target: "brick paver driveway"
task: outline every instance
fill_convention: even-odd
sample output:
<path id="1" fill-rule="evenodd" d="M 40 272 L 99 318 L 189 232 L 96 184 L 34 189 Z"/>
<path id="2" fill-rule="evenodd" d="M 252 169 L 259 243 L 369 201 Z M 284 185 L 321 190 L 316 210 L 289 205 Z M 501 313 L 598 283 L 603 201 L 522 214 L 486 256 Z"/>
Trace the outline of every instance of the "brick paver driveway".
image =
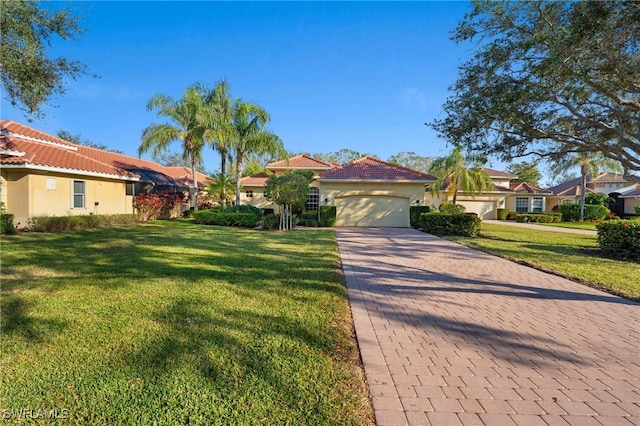
<path id="1" fill-rule="evenodd" d="M 584 286 L 410 229 L 345 229 L 336 229 L 359 344 L 378 424 L 490 425 L 640 425 L 640 305 Z"/>

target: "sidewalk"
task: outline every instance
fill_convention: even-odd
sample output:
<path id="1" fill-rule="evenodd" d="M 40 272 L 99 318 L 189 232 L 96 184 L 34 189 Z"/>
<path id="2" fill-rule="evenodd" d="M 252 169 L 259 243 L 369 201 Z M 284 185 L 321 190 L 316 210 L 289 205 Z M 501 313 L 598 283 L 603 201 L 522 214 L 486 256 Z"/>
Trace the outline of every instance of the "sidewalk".
<path id="1" fill-rule="evenodd" d="M 615 296 L 411 229 L 359 229 L 337 228 L 336 235 L 346 280 L 358 342 L 378 425 L 575 425 L 640 425 L 640 305 Z"/>

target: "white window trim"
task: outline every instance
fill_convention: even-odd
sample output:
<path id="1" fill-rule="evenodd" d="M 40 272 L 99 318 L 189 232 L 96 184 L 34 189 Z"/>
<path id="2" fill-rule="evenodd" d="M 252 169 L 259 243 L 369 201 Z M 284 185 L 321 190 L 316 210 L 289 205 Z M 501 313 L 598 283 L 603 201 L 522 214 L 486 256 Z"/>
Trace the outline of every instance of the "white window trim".
<path id="1" fill-rule="evenodd" d="M 82 180 L 72 180 L 71 183 L 71 209 L 80 210 L 86 210 L 87 201 L 86 198 L 87 186 L 86 181 Z M 82 192 L 83 199 L 83 206 L 81 207 L 76 207 L 75 204 L 75 195 L 76 197 L 75 188 L 75 182 L 82 182 L 83 184 L 83 194 Z"/>

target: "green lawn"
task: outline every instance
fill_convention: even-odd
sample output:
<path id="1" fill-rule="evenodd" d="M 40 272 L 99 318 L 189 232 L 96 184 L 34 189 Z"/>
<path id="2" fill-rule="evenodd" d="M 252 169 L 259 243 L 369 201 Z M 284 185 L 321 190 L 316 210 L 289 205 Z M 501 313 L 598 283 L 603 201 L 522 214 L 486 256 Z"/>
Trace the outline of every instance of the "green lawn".
<path id="1" fill-rule="evenodd" d="M 535 223 L 536 225 L 540 225 L 554 227 L 568 228 L 575 229 L 579 229 L 597 231 L 596 226 L 597 222 L 561 222 L 559 223 Z"/>
<path id="2" fill-rule="evenodd" d="M 482 223 L 481 236 L 472 238 L 452 237 L 456 242 L 490 253 L 558 274 L 633 300 L 640 301 L 640 263 L 620 261 L 599 256 L 596 236 L 564 233 L 552 231 L 542 231 L 495 224 Z"/>
<path id="3" fill-rule="evenodd" d="M 58 410 L 70 424 L 368 424 L 374 421 L 353 335 L 348 301 L 332 231 L 273 233 L 194 225 L 182 220 L 111 229 L 97 229 L 58 234 L 34 233 L 2 238 L 0 410 Z"/>

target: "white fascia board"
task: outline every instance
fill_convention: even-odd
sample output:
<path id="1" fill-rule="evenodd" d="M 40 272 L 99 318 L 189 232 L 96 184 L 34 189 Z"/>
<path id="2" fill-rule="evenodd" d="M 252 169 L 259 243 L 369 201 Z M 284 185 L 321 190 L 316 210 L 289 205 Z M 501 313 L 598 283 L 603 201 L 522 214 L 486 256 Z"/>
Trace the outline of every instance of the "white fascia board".
<path id="1" fill-rule="evenodd" d="M 21 169 L 45 171 L 48 172 L 63 173 L 82 176 L 93 177 L 98 177 L 130 181 L 140 181 L 140 177 L 126 176 L 96 172 L 73 169 L 62 168 L 47 166 L 28 164 L 15 165 L 13 164 L 4 164 L 0 166 L 5 169 Z"/>
<path id="2" fill-rule="evenodd" d="M 78 147 L 68 144 L 59 143 L 42 139 L 24 135 L 23 134 L 7 131 L 2 134 L 7 136 L 44 144 L 58 147 L 74 151 L 78 151 Z"/>

